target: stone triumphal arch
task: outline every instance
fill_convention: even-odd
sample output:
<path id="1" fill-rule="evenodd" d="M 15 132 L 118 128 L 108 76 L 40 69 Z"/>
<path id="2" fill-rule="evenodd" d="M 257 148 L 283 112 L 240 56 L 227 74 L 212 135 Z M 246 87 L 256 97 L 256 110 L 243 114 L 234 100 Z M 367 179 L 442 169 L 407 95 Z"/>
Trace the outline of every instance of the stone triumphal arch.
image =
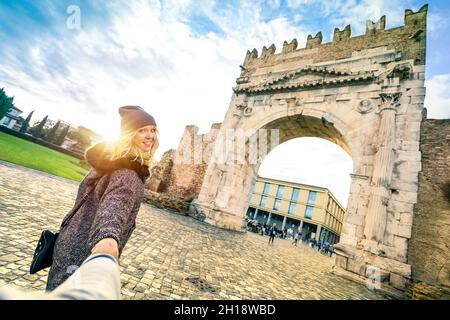
<path id="1" fill-rule="evenodd" d="M 365 35 L 352 37 L 350 24 L 342 30 L 335 28 L 332 42 L 322 44 L 322 33 L 308 37 L 305 48 L 297 48 L 297 41 L 285 42 L 280 53 L 275 53 L 275 46 L 264 47 L 259 55 L 256 49 L 248 51 L 228 110 L 220 129 L 224 136 L 227 130 L 244 130 L 278 129 L 278 144 L 296 137 L 320 137 L 338 144 L 352 157 L 354 163 L 349 200 L 340 243 L 336 247 L 336 270 L 367 278 L 374 274 L 394 287 L 404 288 L 406 279 L 411 277 L 411 266 L 407 263 L 408 241 L 411 236 L 413 207 L 417 200 L 418 176 L 421 169 L 421 154 L 419 150 L 420 128 L 423 117 L 426 28 L 427 5 L 416 12 L 405 10 L 404 26 L 386 30 L 384 16 L 377 22 L 367 21 Z M 255 163 L 223 163 L 211 161 L 208 165 L 198 197 L 194 202 L 196 209 L 206 215 L 206 221 L 223 228 L 240 230 L 248 207 L 250 190 L 262 160 L 260 156 Z M 268 152 L 274 146 L 270 134 L 266 141 Z M 247 149 L 244 155 L 247 159 L 252 156 Z"/>

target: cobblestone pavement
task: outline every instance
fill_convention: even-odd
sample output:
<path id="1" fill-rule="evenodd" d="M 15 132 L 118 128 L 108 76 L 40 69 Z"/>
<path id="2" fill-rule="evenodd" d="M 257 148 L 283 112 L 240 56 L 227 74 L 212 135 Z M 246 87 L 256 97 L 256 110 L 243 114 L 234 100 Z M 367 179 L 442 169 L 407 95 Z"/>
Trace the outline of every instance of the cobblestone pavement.
<path id="1" fill-rule="evenodd" d="M 136 230 L 127 245 L 121 259 L 122 294 L 124 299 L 385 299 L 386 297 L 365 287 L 330 273 L 334 258 L 327 257 L 304 245 L 294 246 L 287 240 L 275 239 L 274 245 L 267 245 L 268 238 L 251 233 L 240 233 L 219 229 L 188 217 L 143 204 L 138 215 Z M 33 275 L 27 274 L 34 248 L 41 231 L 46 228 L 56 230 L 63 216 L 73 206 L 78 184 L 74 182 L 0 161 L 0 286 L 8 285 L 27 289 L 44 290 L 47 274 L 47 269 Z"/>

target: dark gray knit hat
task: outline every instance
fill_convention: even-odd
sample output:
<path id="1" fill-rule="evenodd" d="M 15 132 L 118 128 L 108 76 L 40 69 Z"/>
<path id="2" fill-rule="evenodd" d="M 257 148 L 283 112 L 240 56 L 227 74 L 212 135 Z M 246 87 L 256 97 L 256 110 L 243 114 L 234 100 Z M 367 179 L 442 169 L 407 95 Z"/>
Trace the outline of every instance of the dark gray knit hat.
<path id="1" fill-rule="evenodd" d="M 124 106 L 119 108 L 119 113 L 121 117 L 121 132 L 128 131 L 133 131 L 146 126 L 151 125 L 157 126 L 153 117 L 149 114 L 143 109 L 139 106 Z"/>

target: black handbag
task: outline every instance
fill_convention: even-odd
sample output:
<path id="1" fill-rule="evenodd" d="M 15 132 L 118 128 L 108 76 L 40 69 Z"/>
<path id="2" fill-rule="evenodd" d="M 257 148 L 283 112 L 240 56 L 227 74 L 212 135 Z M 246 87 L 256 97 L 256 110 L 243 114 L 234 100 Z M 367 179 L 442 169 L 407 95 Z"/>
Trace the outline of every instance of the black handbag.
<path id="1" fill-rule="evenodd" d="M 35 250 L 32 261 L 30 269 L 30 274 L 34 274 L 41 270 L 49 267 L 52 265 L 53 257 L 53 252 L 55 243 L 59 233 L 54 233 L 49 230 L 44 230 L 41 235 Z M 61 227 L 62 228 L 67 225 L 70 220 L 87 199 L 89 194 L 95 189 L 96 185 L 100 179 L 98 179 L 95 183 L 93 187 L 90 192 L 87 192 L 80 202 L 77 205 L 63 220 Z"/>
<path id="2" fill-rule="evenodd" d="M 54 233 L 49 230 L 44 230 L 41 235 L 34 253 L 33 258 L 30 269 L 30 274 L 34 274 L 43 269 L 50 267 L 52 263 L 54 245 L 59 234 L 60 233 Z"/>

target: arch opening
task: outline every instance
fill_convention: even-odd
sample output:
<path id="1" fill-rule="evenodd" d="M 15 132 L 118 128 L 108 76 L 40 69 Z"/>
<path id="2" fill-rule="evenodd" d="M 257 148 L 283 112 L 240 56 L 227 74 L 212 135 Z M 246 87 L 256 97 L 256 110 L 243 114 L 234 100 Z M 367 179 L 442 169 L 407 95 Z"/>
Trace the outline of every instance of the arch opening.
<path id="1" fill-rule="evenodd" d="M 275 146 L 268 140 L 268 154 L 260 160 L 253 171 L 254 175 L 249 191 L 248 204 L 245 215 L 245 220 L 249 230 L 261 233 L 267 232 L 269 226 L 276 225 L 280 237 L 294 238 L 297 232 L 300 239 L 304 241 L 327 242 L 333 244 L 339 242 L 344 222 L 345 208 L 349 195 L 353 162 L 350 149 L 343 136 L 329 121 L 315 117 L 298 115 L 275 120 L 261 127 L 267 130 L 277 129 L 279 144 Z M 327 175 L 331 175 L 332 179 L 327 179 Z M 334 192 L 339 191 L 339 198 Z"/>

